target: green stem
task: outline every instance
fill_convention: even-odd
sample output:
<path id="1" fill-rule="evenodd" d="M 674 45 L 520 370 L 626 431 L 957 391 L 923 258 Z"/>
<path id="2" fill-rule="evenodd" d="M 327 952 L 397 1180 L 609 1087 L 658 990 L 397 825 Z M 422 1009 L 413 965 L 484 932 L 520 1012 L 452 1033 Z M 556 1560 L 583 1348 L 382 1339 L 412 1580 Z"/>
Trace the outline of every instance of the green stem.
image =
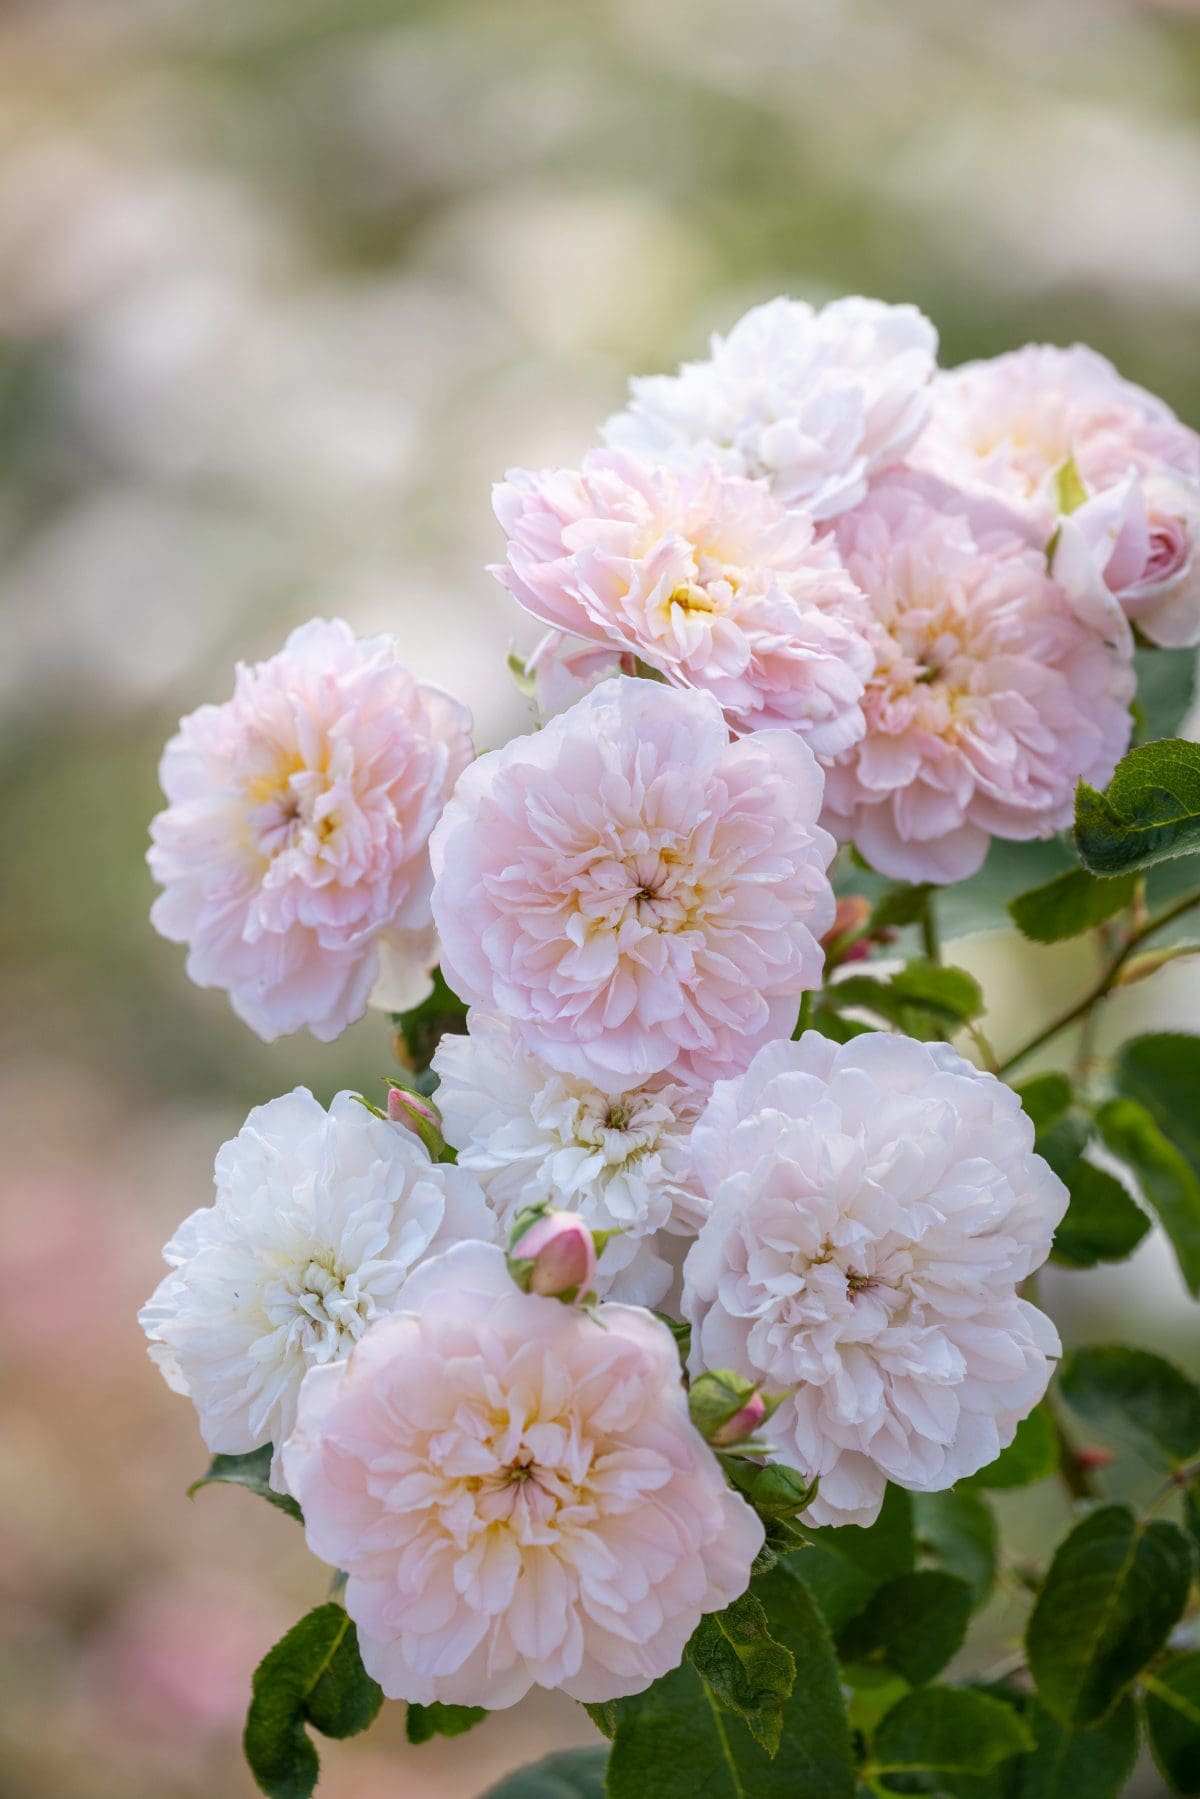
<path id="1" fill-rule="evenodd" d="M 933 893 L 928 893 L 925 897 L 921 915 L 921 930 L 924 953 L 927 960 L 936 963 L 940 961 L 940 942 Z"/>
<path id="2" fill-rule="evenodd" d="M 1068 1008 L 1010 1055 L 1000 1066 L 999 1073 L 1005 1075 L 1016 1065 L 1068 1027 L 1086 1017 L 1097 1003 L 1106 998 L 1116 984 L 1121 971 L 1129 959 L 1144 941 L 1200 903 L 1200 891 L 1194 891 L 1168 907 L 1131 932 L 1121 949 L 1108 961 L 1099 979 L 1078 1002 Z"/>
<path id="3" fill-rule="evenodd" d="M 1058 1449 L 1058 1471 L 1061 1482 L 1069 1497 L 1074 1501 L 1098 1498 L 1099 1492 L 1090 1470 L 1081 1463 L 1067 1434 L 1057 1407 L 1052 1398 L 1048 1396 L 1046 1402 L 1054 1428 Z"/>

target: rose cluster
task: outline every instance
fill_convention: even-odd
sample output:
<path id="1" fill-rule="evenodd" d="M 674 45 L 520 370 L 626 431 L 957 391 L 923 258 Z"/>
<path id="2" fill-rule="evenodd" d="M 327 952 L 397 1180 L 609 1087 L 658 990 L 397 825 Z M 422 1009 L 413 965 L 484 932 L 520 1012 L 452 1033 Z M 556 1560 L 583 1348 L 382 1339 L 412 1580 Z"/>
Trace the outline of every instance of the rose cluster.
<path id="1" fill-rule="evenodd" d="M 1105 783 L 1129 743 L 1135 635 L 1166 645 L 1200 641 L 1200 443 L 1168 411 L 1089 351 L 1039 348 L 938 374 L 934 328 L 914 308 L 847 298 L 819 310 L 783 298 L 755 309 L 678 375 L 642 379 L 577 468 L 511 472 L 494 494 L 507 545 L 498 580 L 548 631 L 531 660 L 541 728 L 476 758 L 462 704 L 410 675 L 389 642 L 314 620 L 263 665 L 239 669 L 233 699 L 186 718 L 162 760 L 167 807 L 153 824 L 154 922 L 265 1039 L 306 1027 L 328 1040 L 374 1004 L 399 1014 L 428 994 L 435 965 L 466 1015 L 435 1049 L 423 1097 L 396 1090 L 384 1111 L 343 1093 L 326 1110 L 303 1088 L 258 1108 L 216 1158 L 216 1201 L 187 1218 L 165 1249 L 169 1271 L 140 1317 L 164 1377 L 192 1401 L 214 1454 L 271 1453 L 271 1485 L 300 1502 L 313 1552 L 342 1571 L 365 1666 L 393 1698 L 503 1708 L 539 1684 L 590 1702 L 638 1692 L 677 1665 L 698 1620 L 744 1593 L 764 1528 L 713 1452 L 737 1440 L 693 1423 L 686 1383 L 729 1370 L 750 1390 L 748 1455 L 782 1462 L 814 1484 L 803 1516 L 810 1525 L 871 1523 L 888 1483 L 935 1493 L 992 1462 L 1045 1391 L 1060 1344 L 1020 1287 L 1044 1260 L 1067 1199 L 1014 1092 L 945 1045 L 879 1030 L 841 1041 L 795 1026 L 840 927 L 833 883 L 842 846 L 899 881 L 950 883 L 978 870 L 992 838 L 1047 838 L 1068 824 L 1078 782 Z"/>

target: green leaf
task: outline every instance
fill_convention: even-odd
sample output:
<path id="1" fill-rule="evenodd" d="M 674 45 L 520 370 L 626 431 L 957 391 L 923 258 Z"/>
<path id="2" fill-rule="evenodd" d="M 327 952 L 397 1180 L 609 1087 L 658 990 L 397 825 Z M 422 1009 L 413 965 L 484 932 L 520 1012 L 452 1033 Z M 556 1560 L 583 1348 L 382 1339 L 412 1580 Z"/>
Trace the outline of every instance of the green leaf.
<path id="1" fill-rule="evenodd" d="M 974 1606 L 982 1604 L 993 1587 L 998 1559 L 998 1536 L 995 1518 L 987 1502 L 975 1493 L 960 1488 L 956 1490 L 914 1495 L 915 1524 L 920 1548 L 934 1555 L 944 1570 L 964 1580 L 970 1588 Z"/>
<path id="2" fill-rule="evenodd" d="M 583 1702 L 584 1709 L 597 1729 L 610 1741 L 615 1737 L 617 1725 L 617 1702 L 613 1700 L 601 1702 Z"/>
<path id="3" fill-rule="evenodd" d="M 1052 944 L 1081 935 L 1109 919 L 1129 906 L 1141 877 L 1135 873 L 1113 879 L 1100 879 L 1080 867 L 1060 874 L 1044 885 L 1028 891 L 1009 902 L 1008 910 L 1014 922 L 1025 937 L 1042 944 Z"/>
<path id="4" fill-rule="evenodd" d="M 1176 737 L 1134 748 L 1121 761 L 1103 794 L 1081 782 L 1076 795 L 1074 840 L 1082 863 L 1093 873 L 1102 876 L 1120 875 L 1200 850 L 1200 745 Z"/>
<path id="5" fill-rule="evenodd" d="M 850 1622 L 839 1637 L 839 1653 L 849 1660 L 882 1659 L 888 1667 L 915 1687 L 933 1679 L 962 1645 L 973 1605 L 972 1589 L 965 1580 L 940 1570 L 926 1569 L 898 1575 L 879 1587 L 860 1616 Z"/>
<path id="6" fill-rule="evenodd" d="M 449 987 L 439 967 L 432 972 L 433 987 L 428 996 L 415 1007 L 403 1013 L 393 1015 L 393 1021 L 407 1051 L 408 1064 L 419 1075 L 428 1068 L 439 1041 L 445 1033 L 464 1033 L 467 1007 Z"/>
<path id="7" fill-rule="evenodd" d="M 1200 1793 L 1200 1653 L 1191 1653 L 1177 1658 L 1145 1679 L 1145 1715 L 1153 1757 L 1163 1775 L 1175 1792 L 1191 1795 Z"/>
<path id="8" fill-rule="evenodd" d="M 911 1570 L 916 1562 L 912 1499 L 904 1490 L 889 1484 L 879 1516 L 871 1527 L 842 1526 L 813 1529 L 805 1526 L 808 1544 L 785 1558 L 785 1567 L 800 1577 L 812 1592 L 831 1632 L 836 1632 L 861 1612 L 880 1585 L 891 1576 Z"/>
<path id="9" fill-rule="evenodd" d="M 484 1708 L 444 1704 L 436 1702 L 429 1705 L 408 1703 L 406 1719 L 406 1733 L 409 1744 L 420 1745 L 438 1736 L 453 1738 L 466 1734 L 488 1715 Z"/>
<path id="10" fill-rule="evenodd" d="M 1142 1197 L 1161 1222 L 1173 1246 L 1184 1281 L 1193 1297 L 1200 1295 L 1200 1185 L 1193 1168 L 1178 1148 L 1165 1136 L 1149 1110 L 1135 1100 L 1122 1098 L 1108 1102 L 1097 1114 L 1097 1122 L 1104 1141 L 1113 1154 L 1128 1165 L 1135 1174 Z"/>
<path id="11" fill-rule="evenodd" d="M 229 1484 L 242 1487 L 256 1494 L 299 1522 L 304 1522 L 301 1508 L 293 1497 L 276 1491 L 269 1485 L 269 1475 L 273 1452 L 271 1444 L 267 1444 L 256 1450 L 243 1455 L 214 1455 L 207 1473 L 191 1484 L 186 1491 L 190 1498 L 209 1484 Z"/>
<path id="12" fill-rule="evenodd" d="M 1110 1716 L 1097 1726 L 1083 1731 L 1067 1731 L 1043 1706 L 1032 1700 L 1023 1715 L 1034 1736 L 1034 1753 L 1021 1761 L 1020 1799 L 1118 1799 L 1137 1759 L 1138 1721 L 1132 1698 L 1127 1694 Z"/>
<path id="13" fill-rule="evenodd" d="M 317 1754 L 304 1726 L 308 1723 L 330 1738 L 345 1738 L 365 1730 L 379 1711 L 384 1695 L 362 1667 L 354 1624 L 339 1604 L 328 1602 L 308 1613 L 269 1651 L 253 1674 L 252 1697 L 243 1738 L 246 1760 L 261 1791 L 271 1799 L 307 1799 L 315 1787 L 320 1766 Z"/>
<path id="14" fill-rule="evenodd" d="M 871 1766 L 876 1774 L 918 1773 L 931 1770 L 948 1773 L 985 1774 L 1010 1757 L 1032 1747 L 1032 1737 L 1013 1707 L 975 1690 L 945 1687 L 928 1687 L 902 1698 L 883 1720 L 874 1737 Z"/>
<path id="15" fill-rule="evenodd" d="M 1026 1633 L 1027 1657 L 1041 1699 L 1062 1725 L 1075 1729 L 1096 1723 L 1110 1711 L 1126 1686 L 1158 1651 L 1183 1610 L 1192 1576 L 1192 1550 L 1185 1535 L 1174 1525 L 1160 1519 L 1140 1524 L 1129 1507 L 1113 1505 L 1100 1507 L 1081 1520 L 1059 1546 L 1034 1607 Z"/>
<path id="16" fill-rule="evenodd" d="M 1200 1177 L 1200 1112 L 1195 1101 L 1200 1088 L 1200 1037 L 1184 1032 L 1149 1033 L 1130 1039 L 1120 1047 L 1114 1062 L 1113 1079 L 1120 1096 L 1140 1102 Z"/>
<path id="17" fill-rule="evenodd" d="M 1039 1405 L 1017 1428 L 1013 1442 L 989 1465 L 956 1485 L 956 1492 L 983 1490 L 1011 1490 L 1032 1484 L 1053 1474 L 1058 1466 L 1058 1442 L 1052 1418 L 1044 1405 Z"/>
<path id="18" fill-rule="evenodd" d="M 868 934 L 874 934 L 880 930 L 907 926 L 920 922 L 924 915 L 930 895 L 937 891 L 930 883 L 889 887 L 874 904 L 869 919 Z"/>
<path id="19" fill-rule="evenodd" d="M 735 1716 L 721 1708 L 689 1660 L 641 1694 L 617 1702 L 618 1726 L 609 1761 L 607 1799 L 697 1799 L 802 1799 L 853 1799 L 854 1785 L 853 1759 L 837 1665 L 818 1612 L 804 1585 L 778 1568 L 755 1584 L 773 1634 L 794 1656 L 797 1676 L 790 1697 L 784 1702 L 779 1753 L 772 1761 Z"/>
<path id="20" fill-rule="evenodd" d="M 1196 685 L 1197 659 L 1195 650 L 1167 651 L 1156 648 L 1135 651 L 1134 664 L 1137 680 L 1137 703 L 1142 715 L 1142 725 L 1136 741 L 1150 741 L 1174 736 L 1191 709 Z"/>
<path id="21" fill-rule="evenodd" d="M 749 1591 L 721 1612 L 703 1616 L 685 1652 L 711 1691 L 722 1704 L 742 1718 L 753 1736 L 773 1757 L 778 1749 L 782 1728 L 782 1704 L 793 1688 L 796 1670 L 793 1655 L 771 1636 L 764 1607 Z"/>
<path id="22" fill-rule="evenodd" d="M 1089 1425 L 1134 1446 L 1156 1465 L 1174 1469 L 1200 1452 L 1200 1387 L 1166 1359 L 1139 1349 L 1107 1346 L 1077 1349 L 1067 1354 L 1060 1368 L 1060 1389 L 1067 1402 Z"/>
<path id="23" fill-rule="evenodd" d="M 512 1772 L 487 1789 L 480 1799 L 604 1799 L 608 1751 L 599 1745 L 554 1752 L 532 1765 Z M 397 1793 L 403 1790 L 398 1782 Z"/>
<path id="24" fill-rule="evenodd" d="M 871 975 L 852 975 L 829 986 L 824 993 L 825 1004 L 868 1010 L 908 1033 L 928 1037 L 930 1024 L 938 1028 L 961 1025 L 979 1015 L 983 1009 L 982 993 L 976 980 L 964 970 L 919 959 L 911 961 L 886 981 Z"/>
<path id="25" fill-rule="evenodd" d="M 1064 1073 L 1049 1072 L 1032 1077 L 1016 1085 L 1015 1089 L 1026 1113 L 1033 1124 L 1036 1136 L 1040 1136 L 1071 1107 L 1073 1099 L 1073 1089 L 1069 1079 Z"/>
<path id="26" fill-rule="evenodd" d="M 1116 1177 L 1081 1157 L 1063 1176 L 1070 1191 L 1070 1205 L 1056 1232 L 1051 1253 L 1052 1260 L 1068 1267 L 1087 1268 L 1102 1262 L 1124 1260 L 1145 1236 L 1151 1221 Z"/>
<path id="27" fill-rule="evenodd" d="M 868 1663 L 843 1663 L 842 1668 L 843 1683 L 850 1689 L 847 1708 L 851 1729 L 870 1736 L 880 1721 L 910 1689 L 908 1683 L 885 1667 Z"/>

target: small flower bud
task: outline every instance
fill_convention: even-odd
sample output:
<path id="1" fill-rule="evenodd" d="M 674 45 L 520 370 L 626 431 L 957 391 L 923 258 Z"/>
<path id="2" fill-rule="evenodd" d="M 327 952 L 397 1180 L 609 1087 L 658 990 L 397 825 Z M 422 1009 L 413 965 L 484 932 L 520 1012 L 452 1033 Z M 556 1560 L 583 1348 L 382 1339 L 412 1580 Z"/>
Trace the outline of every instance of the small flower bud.
<path id="1" fill-rule="evenodd" d="M 863 896 L 853 895 L 837 899 L 833 924 L 820 941 L 831 967 L 868 957 L 870 951 L 870 943 L 865 934 L 872 910 L 870 903 Z"/>
<path id="2" fill-rule="evenodd" d="M 408 1129 L 420 1139 L 433 1159 L 438 1160 L 446 1148 L 440 1112 L 433 1102 L 418 1093 L 393 1084 L 389 1086 L 386 1115 L 389 1121 Z"/>
<path id="3" fill-rule="evenodd" d="M 708 1440 L 713 1447 L 724 1448 L 737 1444 L 752 1436 L 768 1415 L 767 1401 L 761 1392 L 754 1392 L 746 1404 L 712 1432 Z"/>
<path id="4" fill-rule="evenodd" d="M 1086 1470 L 1099 1470 L 1112 1465 L 1116 1459 L 1115 1452 L 1099 1446 L 1081 1446 L 1074 1451 L 1074 1459 L 1078 1466 Z"/>
<path id="5" fill-rule="evenodd" d="M 523 1291 L 570 1301 L 591 1288 L 596 1274 L 597 1258 L 592 1232 L 577 1214 L 546 1210 L 510 1244 L 509 1266 L 514 1278 Z"/>

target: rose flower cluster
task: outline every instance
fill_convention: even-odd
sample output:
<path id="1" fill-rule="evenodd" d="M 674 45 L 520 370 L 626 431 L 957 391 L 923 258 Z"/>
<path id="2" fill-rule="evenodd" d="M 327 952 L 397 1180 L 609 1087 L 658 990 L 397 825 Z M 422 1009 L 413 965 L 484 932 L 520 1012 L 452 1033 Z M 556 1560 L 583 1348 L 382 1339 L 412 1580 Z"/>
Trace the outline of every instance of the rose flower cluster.
<path id="1" fill-rule="evenodd" d="M 746 1591 L 764 1527 L 717 1457 L 738 1432 L 702 1433 L 687 1389 L 720 1370 L 750 1384 L 746 1456 L 784 1464 L 809 1482 L 808 1525 L 871 1524 L 888 1484 L 935 1493 L 992 1462 L 1045 1391 L 1060 1343 L 1020 1287 L 1045 1259 L 1067 1199 L 1014 1092 L 942 1043 L 866 1029 L 843 1042 L 797 1026 L 804 998 L 822 987 L 839 854 L 905 883 L 958 882 L 979 869 L 991 839 L 1045 839 L 1069 825 L 1077 783 L 1105 784 L 1130 741 L 1134 644 L 1200 641 L 1200 442 L 1170 412 L 1089 351 L 1036 347 L 940 374 L 933 326 L 913 308 L 848 298 L 820 309 L 781 298 L 753 310 L 678 374 L 641 379 L 576 469 L 512 470 L 495 490 L 503 588 L 547 629 L 529 663 L 539 728 L 476 757 L 465 707 L 404 669 L 391 642 L 313 620 L 262 665 L 239 668 L 233 698 L 185 718 L 161 763 L 167 806 L 153 824 L 154 923 L 265 1040 L 303 1028 L 330 1040 L 373 1005 L 400 1014 L 428 995 L 435 966 L 466 1014 L 436 1047 L 422 1095 L 397 1088 L 383 1110 L 341 1093 L 327 1110 L 303 1088 L 257 1108 L 216 1159 L 216 1200 L 180 1225 L 141 1321 L 163 1376 L 192 1402 L 212 1453 L 270 1456 L 270 1484 L 300 1504 L 311 1550 L 341 1572 L 365 1667 L 391 1698 L 500 1708 L 540 1684 L 592 1703 L 639 1692 L 676 1666 L 700 1619 Z"/>

